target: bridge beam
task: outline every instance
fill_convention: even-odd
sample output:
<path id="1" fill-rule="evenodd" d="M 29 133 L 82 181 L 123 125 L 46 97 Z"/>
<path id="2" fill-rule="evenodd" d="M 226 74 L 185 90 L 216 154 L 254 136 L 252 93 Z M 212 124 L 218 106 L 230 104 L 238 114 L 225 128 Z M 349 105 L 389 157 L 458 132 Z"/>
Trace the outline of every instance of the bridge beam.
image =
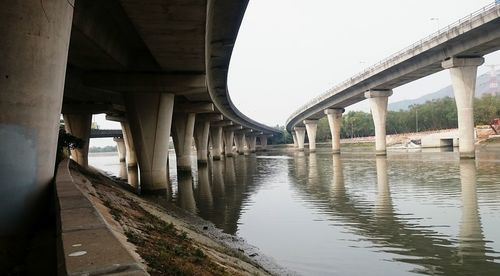
<path id="1" fill-rule="evenodd" d="M 85 114 L 76 113 L 74 114 L 64 114 L 63 116 L 65 123 L 65 128 L 67 132 L 76 137 L 82 139 L 84 143 L 82 148 L 76 148 L 71 150 L 71 155 L 73 160 L 74 160 L 79 164 L 84 167 L 88 166 L 88 155 L 90 134 L 91 130 L 92 114 L 89 113 Z"/>
<path id="2" fill-rule="evenodd" d="M 128 117 L 133 138 L 133 142 L 136 150 L 138 164 L 140 169 L 140 183 L 142 192 L 162 192 L 167 190 L 168 179 L 167 176 L 167 168 L 168 146 L 172 121 L 173 108 L 174 102 L 174 95 L 167 93 L 129 93 L 125 95 Z"/>
<path id="3" fill-rule="evenodd" d="M 196 114 L 191 112 L 187 113 L 184 112 L 180 113 L 175 112 L 173 119 L 173 131 L 172 135 L 174 143 L 177 160 L 177 170 L 180 172 L 191 172 L 191 158 L 193 137 L 195 122 Z"/>
<path id="4" fill-rule="evenodd" d="M 239 155 L 243 155 L 244 154 L 244 150 L 245 142 L 246 137 L 244 132 L 236 132 L 234 135 L 234 140 L 236 148 L 236 150 Z"/>
<path id="5" fill-rule="evenodd" d="M 224 148 L 225 156 L 228 157 L 233 157 L 233 149 L 234 131 L 233 127 L 227 127 L 225 128 L 224 129 L 224 144 L 225 150 Z"/>
<path id="6" fill-rule="evenodd" d="M 374 123 L 375 131 L 375 146 L 376 154 L 381 156 L 386 155 L 386 119 L 387 111 L 388 97 L 392 95 L 392 90 L 370 90 L 365 93 L 365 97 L 369 99 L 371 111 Z"/>
<path id="7" fill-rule="evenodd" d="M 220 160 L 223 148 L 223 127 L 219 126 L 215 126 L 213 124 L 210 128 L 210 138 L 212 146 L 212 156 L 213 160 Z"/>
<path id="8" fill-rule="evenodd" d="M 335 108 L 333 109 L 326 109 L 324 112 L 327 116 L 332 139 L 332 150 L 333 154 L 340 154 L 340 132 L 342 121 L 342 115 L 345 109 L 341 108 Z"/>
<path id="9" fill-rule="evenodd" d="M 116 137 L 112 139 L 116 142 L 117 146 L 117 149 L 119 157 L 119 162 L 121 163 L 126 161 L 126 149 L 125 145 L 124 138 Z"/>
<path id="10" fill-rule="evenodd" d="M 480 57 L 464 58 L 459 58 L 455 57 L 442 62 L 442 67 L 449 70 L 451 78 L 457 110 L 459 135 L 459 146 L 460 158 L 475 158 L 475 148 L 474 144 L 475 140 L 474 133 L 474 117 L 473 106 L 477 71 L 477 67 L 484 63 L 484 58 Z"/>
<path id="11" fill-rule="evenodd" d="M 311 152 L 315 152 L 316 150 L 316 137 L 318 120 L 304 120 L 303 122 L 305 125 L 308 138 L 309 142 L 309 151 Z"/>
<path id="12" fill-rule="evenodd" d="M 295 135 L 297 141 L 297 147 L 298 151 L 304 151 L 304 147 L 305 131 L 305 127 L 296 127 L 298 126 L 294 127 Z"/>
<path id="13" fill-rule="evenodd" d="M 198 164 L 208 164 L 208 145 L 210 129 L 210 121 L 204 120 L 205 121 L 199 120 L 197 116 L 194 131 L 194 135 L 197 152 L 197 160 Z"/>

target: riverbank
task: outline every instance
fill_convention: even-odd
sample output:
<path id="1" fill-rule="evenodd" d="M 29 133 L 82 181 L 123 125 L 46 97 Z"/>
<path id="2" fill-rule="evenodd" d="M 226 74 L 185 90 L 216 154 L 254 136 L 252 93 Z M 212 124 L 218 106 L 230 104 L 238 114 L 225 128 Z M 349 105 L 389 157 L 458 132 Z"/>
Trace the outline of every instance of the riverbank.
<path id="1" fill-rule="evenodd" d="M 191 275 L 256 275 L 287 274 L 286 270 L 279 267 L 271 260 L 259 252 L 257 248 L 247 244 L 240 238 L 222 233 L 211 224 L 173 206 L 161 206 L 146 200 L 124 189 L 123 184 L 112 180 L 94 169 L 85 169 L 73 163 L 70 167 L 72 176 L 76 184 L 97 209 L 118 239 L 138 262 L 144 264 L 144 268 L 152 275 L 186 274 Z"/>

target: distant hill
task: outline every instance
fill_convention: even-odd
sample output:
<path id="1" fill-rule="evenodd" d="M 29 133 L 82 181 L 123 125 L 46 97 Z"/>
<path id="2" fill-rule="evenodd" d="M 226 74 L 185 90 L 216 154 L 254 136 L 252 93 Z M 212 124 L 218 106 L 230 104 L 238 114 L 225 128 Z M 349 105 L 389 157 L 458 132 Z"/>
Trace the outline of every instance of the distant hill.
<path id="1" fill-rule="evenodd" d="M 452 86 L 450 85 L 435 92 L 428 94 L 416 99 L 397 101 L 399 102 L 390 103 L 388 106 L 388 110 L 392 111 L 405 110 L 410 106 L 416 104 L 422 104 L 428 101 L 445 97 L 454 97 L 453 94 Z M 476 94 L 475 92 L 476 97 L 480 97 L 486 93 L 490 93 L 489 83 L 490 79 L 490 73 L 486 73 L 481 75 L 477 78 L 476 85 Z M 498 69 L 497 73 L 498 79 L 500 76 L 500 72 Z"/>

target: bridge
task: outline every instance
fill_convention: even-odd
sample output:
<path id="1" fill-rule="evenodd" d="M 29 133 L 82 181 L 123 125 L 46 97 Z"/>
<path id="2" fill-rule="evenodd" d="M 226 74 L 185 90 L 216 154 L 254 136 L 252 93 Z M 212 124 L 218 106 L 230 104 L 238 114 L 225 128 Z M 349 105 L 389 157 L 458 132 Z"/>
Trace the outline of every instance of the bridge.
<path id="1" fill-rule="evenodd" d="M 239 111 L 232 102 L 227 86 L 228 67 L 236 38 L 248 1 L 148 1 L 118 0 L 96 1 L 47 0 L 45 1 L 15 2 L 0 8 L 0 51 L 4 57 L 0 63 L 0 141 L 3 146 L 0 153 L 1 194 L 10 196 L 0 201 L 0 238 L 9 238 L 22 231 L 33 228 L 34 222 L 48 212 L 48 196 L 54 173 L 60 115 L 63 114 L 66 131 L 86 142 L 84 148 L 72 150 L 72 158 L 82 166 L 88 165 L 88 142 L 91 137 L 123 136 L 126 155 L 122 160 L 140 169 L 140 185 L 142 192 L 163 192 L 167 186 L 167 155 L 169 137 L 173 138 L 177 156 L 177 170 L 191 172 L 190 158 L 193 137 L 196 145 L 199 163 L 204 164 L 211 158 L 218 160 L 238 154 L 255 152 L 257 141 L 265 148 L 268 138 L 280 131 L 250 119 Z M 122 129 L 120 133 L 90 132 L 92 114 L 106 113 L 107 119 L 120 122 Z"/>
<path id="2" fill-rule="evenodd" d="M 122 138 L 123 136 L 123 134 L 121 130 L 117 129 L 91 129 L 90 136 L 90 138 Z"/>
<path id="3" fill-rule="evenodd" d="M 445 69 L 450 71 L 458 115 L 459 139 L 459 149 L 461 158 L 475 158 L 474 136 L 473 101 L 477 69 L 484 61 L 483 56 L 500 49 L 500 4 L 492 3 L 425 38 L 396 53 L 332 88 L 315 98 L 294 112 L 287 121 L 286 128 L 293 135 L 295 147 L 304 151 L 304 140 L 307 133 L 309 144 L 309 151 L 315 151 L 317 120 L 327 114 L 332 137 L 332 149 L 334 153 L 340 153 L 340 131 L 342 115 L 346 107 L 369 98 L 375 128 L 376 144 L 376 155 L 386 155 L 386 134 L 385 125 L 388 99 L 394 88 Z"/>

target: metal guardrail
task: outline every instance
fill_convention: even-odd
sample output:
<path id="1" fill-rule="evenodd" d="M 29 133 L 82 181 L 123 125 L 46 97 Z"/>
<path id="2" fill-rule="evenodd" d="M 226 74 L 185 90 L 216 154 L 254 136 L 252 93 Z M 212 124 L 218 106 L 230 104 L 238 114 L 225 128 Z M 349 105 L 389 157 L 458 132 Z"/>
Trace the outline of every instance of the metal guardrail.
<path id="1" fill-rule="evenodd" d="M 393 54 L 386 58 L 372 65 L 361 72 L 333 87 L 329 89 L 325 92 L 314 98 L 294 112 L 287 120 L 287 124 L 294 118 L 303 112 L 315 105 L 336 94 L 336 91 L 357 79 L 366 75 L 373 71 L 377 68 L 392 61 L 404 53 L 419 46 L 421 46 L 454 28 L 465 22 L 469 21 L 478 15 L 492 11 L 498 6 L 500 6 L 500 1 L 496 1 L 456 21 L 418 41 Z"/>

